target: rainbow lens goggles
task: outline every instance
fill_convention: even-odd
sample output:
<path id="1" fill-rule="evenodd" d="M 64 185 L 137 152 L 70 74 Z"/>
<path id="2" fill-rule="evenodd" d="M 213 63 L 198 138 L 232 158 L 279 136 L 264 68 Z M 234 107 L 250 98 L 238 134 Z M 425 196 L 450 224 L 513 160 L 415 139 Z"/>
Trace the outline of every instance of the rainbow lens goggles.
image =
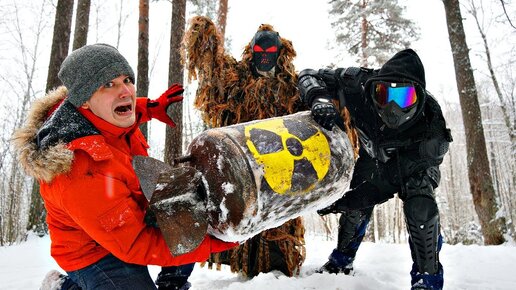
<path id="1" fill-rule="evenodd" d="M 377 104 L 381 107 L 385 106 L 391 102 L 395 102 L 401 109 L 405 109 L 410 107 L 414 105 L 417 101 L 417 96 L 416 89 L 414 85 L 410 83 L 402 83 L 380 82 L 374 82 L 372 87 L 373 89 L 373 98 Z"/>

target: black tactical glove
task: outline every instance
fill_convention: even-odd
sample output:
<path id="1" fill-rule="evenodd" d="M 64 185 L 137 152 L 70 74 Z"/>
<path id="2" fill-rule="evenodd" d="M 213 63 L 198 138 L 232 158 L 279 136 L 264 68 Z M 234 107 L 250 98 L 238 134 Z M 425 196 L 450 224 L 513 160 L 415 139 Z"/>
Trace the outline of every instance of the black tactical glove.
<path id="1" fill-rule="evenodd" d="M 346 192 L 341 198 L 331 205 L 325 208 L 318 210 L 317 213 L 322 216 L 331 213 L 342 213 L 348 210 L 355 210 L 367 208 L 375 206 L 377 204 L 383 203 L 394 196 L 392 193 L 386 192 L 381 192 L 376 186 L 369 182 L 364 182 L 352 190 Z"/>
<path id="2" fill-rule="evenodd" d="M 327 130 L 332 130 L 338 117 L 338 112 L 334 105 L 330 100 L 323 98 L 316 98 L 312 103 L 311 112 L 314 120 L 320 125 Z"/>
<path id="3" fill-rule="evenodd" d="M 342 198 L 327 207 L 317 210 L 317 212 L 320 216 L 324 216 L 331 213 L 335 214 L 337 213 L 341 213 L 349 209 L 347 200 L 346 198 Z"/>

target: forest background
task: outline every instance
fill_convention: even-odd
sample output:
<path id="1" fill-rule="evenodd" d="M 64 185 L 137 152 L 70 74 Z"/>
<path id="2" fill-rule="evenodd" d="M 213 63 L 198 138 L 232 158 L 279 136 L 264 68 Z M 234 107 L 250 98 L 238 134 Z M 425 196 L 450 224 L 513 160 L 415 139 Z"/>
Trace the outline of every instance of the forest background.
<path id="1" fill-rule="evenodd" d="M 194 1 L 50 0 L 28 1 L 0 0 L 0 159 L 0 247 L 24 241 L 31 230 L 45 236 L 44 211 L 35 182 L 23 173 L 10 146 L 11 133 L 21 126 L 33 101 L 58 84 L 55 76 L 61 61 L 75 46 L 103 42 L 117 47 L 138 73 L 137 82 L 138 95 L 155 98 L 173 82 L 182 82 L 186 85 L 185 99 L 182 106 L 173 110 L 174 120 L 182 120 L 174 133 L 153 120 L 147 128 L 152 156 L 168 162 L 181 154 L 196 135 L 206 129 L 192 105 L 196 84 L 187 80 L 178 56 L 179 42 L 185 25 L 193 15 L 206 15 L 212 18 L 224 33 L 227 52 L 239 59 L 244 47 L 251 39 L 260 24 L 269 22 L 283 37 L 291 40 L 298 54 L 294 62 L 298 71 L 308 68 L 359 66 L 377 67 L 398 49 L 411 46 L 419 53 L 426 68 L 427 87 L 441 104 L 454 140 L 441 167 L 442 179 L 436 195 L 441 214 L 442 231 L 446 242 L 452 244 L 499 244 L 516 240 L 514 221 L 516 214 L 516 78 L 514 63 L 516 59 L 515 38 L 516 10 L 513 1 L 450 1 L 446 0 L 414 1 L 391 0 L 377 1 L 324 1 L 294 0 L 252 2 L 248 1 Z M 366 240 L 393 243 L 405 243 L 407 239 L 401 201 L 395 198 L 375 208 Z M 335 236 L 338 220 L 336 214 L 323 218 L 311 213 L 304 218 L 308 234 Z M 84 39 L 84 19 L 76 12 L 87 3 L 89 15 Z M 142 25 L 148 23 L 146 51 L 142 45 Z M 147 17 L 142 17 L 142 5 L 147 7 Z"/>

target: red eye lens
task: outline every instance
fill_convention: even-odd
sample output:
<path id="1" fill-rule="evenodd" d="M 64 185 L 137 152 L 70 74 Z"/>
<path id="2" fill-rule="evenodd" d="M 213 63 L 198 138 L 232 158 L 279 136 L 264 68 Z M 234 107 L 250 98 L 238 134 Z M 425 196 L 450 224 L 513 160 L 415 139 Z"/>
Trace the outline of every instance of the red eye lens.
<path id="1" fill-rule="evenodd" d="M 254 45 L 253 47 L 253 51 L 256 52 L 264 52 L 263 48 L 258 45 Z"/>
<path id="2" fill-rule="evenodd" d="M 278 49 L 277 46 L 272 46 L 268 48 L 267 47 L 266 52 L 277 52 Z"/>

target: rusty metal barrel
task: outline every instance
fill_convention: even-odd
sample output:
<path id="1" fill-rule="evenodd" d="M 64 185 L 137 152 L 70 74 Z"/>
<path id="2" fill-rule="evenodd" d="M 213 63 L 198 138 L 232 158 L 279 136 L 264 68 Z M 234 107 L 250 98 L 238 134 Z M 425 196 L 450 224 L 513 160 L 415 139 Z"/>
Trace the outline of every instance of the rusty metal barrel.
<path id="1" fill-rule="evenodd" d="M 206 130 L 195 138 L 188 147 L 189 165 L 201 172 L 208 217 L 208 233 L 226 241 L 243 241 L 266 229 L 276 227 L 291 219 L 331 204 L 340 197 L 349 186 L 354 160 L 352 147 L 346 134 L 336 127 L 331 131 L 322 129 L 312 118 L 308 110 L 296 114 Z"/>

